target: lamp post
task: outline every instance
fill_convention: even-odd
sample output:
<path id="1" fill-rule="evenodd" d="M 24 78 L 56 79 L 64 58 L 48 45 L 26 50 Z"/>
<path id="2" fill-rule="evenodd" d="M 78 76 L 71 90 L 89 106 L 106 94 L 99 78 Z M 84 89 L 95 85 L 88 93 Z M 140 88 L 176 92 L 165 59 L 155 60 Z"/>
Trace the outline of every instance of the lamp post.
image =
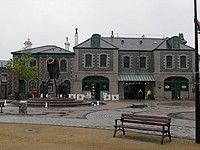
<path id="1" fill-rule="evenodd" d="M 195 24 L 194 22 L 195 26 L 195 84 L 196 82 L 195 87 L 195 113 L 196 125 L 195 123 L 196 127 L 196 134 L 195 141 L 196 143 L 200 143 L 200 110 L 199 93 L 199 66 L 198 49 L 198 30 L 196 22 L 197 24 L 197 4 L 196 0 L 194 0 L 194 18 Z"/>

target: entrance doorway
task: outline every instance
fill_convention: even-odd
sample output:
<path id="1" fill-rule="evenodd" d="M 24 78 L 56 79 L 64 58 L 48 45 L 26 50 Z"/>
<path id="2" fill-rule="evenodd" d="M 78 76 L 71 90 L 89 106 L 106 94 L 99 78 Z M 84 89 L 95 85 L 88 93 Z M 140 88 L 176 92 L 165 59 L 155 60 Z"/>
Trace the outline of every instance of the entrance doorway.
<path id="1" fill-rule="evenodd" d="M 138 91 L 141 89 L 143 93 L 142 99 L 145 99 L 145 82 L 126 82 L 122 83 L 124 84 L 124 99 L 138 99 Z"/>
<path id="2" fill-rule="evenodd" d="M 106 91 L 104 92 L 108 92 L 109 90 L 109 79 L 105 77 L 101 76 L 89 76 L 84 78 L 83 77 L 82 84 L 82 90 L 85 91 L 91 92 L 91 94 L 92 98 L 96 100 L 100 100 L 101 94 L 101 92 Z"/>
<path id="3" fill-rule="evenodd" d="M 182 99 L 182 91 L 188 91 L 189 82 L 188 79 L 187 79 L 183 77 L 169 77 L 165 79 L 164 82 L 164 90 L 167 91 L 171 91 L 171 99 L 174 100 L 178 100 Z"/>

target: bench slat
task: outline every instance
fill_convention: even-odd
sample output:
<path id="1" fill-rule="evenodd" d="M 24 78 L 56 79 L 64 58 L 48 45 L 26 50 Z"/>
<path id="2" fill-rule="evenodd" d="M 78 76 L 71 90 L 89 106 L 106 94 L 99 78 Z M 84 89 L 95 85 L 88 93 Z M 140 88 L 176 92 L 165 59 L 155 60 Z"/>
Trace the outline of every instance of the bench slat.
<path id="1" fill-rule="evenodd" d="M 138 126 L 134 126 L 124 125 L 118 125 L 113 127 L 120 127 L 124 128 L 133 129 L 141 130 L 150 131 L 163 132 L 163 131 L 161 128 L 151 128 Z M 165 133 L 166 131 L 167 133 L 167 130 L 164 130 Z"/>
<path id="2" fill-rule="evenodd" d="M 139 120 L 127 120 L 125 118 L 122 122 L 126 123 L 124 122 L 131 123 L 141 124 L 152 125 L 163 126 L 164 125 L 166 126 L 170 123 L 168 122 L 169 123 L 162 122 L 148 121 L 141 120 L 143 121 Z"/>
<path id="3" fill-rule="evenodd" d="M 171 120 L 171 118 L 167 116 L 155 116 L 145 115 L 131 114 L 122 114 L 121 116 L 123 117 L 121 118 L 126 117 L 132 117 L 130 118 L 134 117 L 145 118 L 160 119 L 165 119 L 163 120 L 167 119 L 165 120 Z"/>

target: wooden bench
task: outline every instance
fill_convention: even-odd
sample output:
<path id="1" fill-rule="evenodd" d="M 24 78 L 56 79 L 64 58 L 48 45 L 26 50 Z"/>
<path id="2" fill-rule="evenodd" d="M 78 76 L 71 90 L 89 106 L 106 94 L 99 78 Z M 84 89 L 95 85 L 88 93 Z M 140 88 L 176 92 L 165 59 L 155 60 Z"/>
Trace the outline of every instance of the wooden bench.
<path id="1" fill-rule="evenodd" d="M 160 132 L 162 133 L 161 138 L 161 143 L 162 145 L 165 137 L 169 137 L 169 141 L 171 141 L 170 127 L 171 119 L 170 117 L 166 116 L 160 116 L 142 115 L 138 115 L 133 113 L 131 114 L 121 114 L 121 119 L 115 119 L 115 123 L 114 128 L 115 128 L 113 136 L 114 138 L 117 132 L 117 131 L 121 130 L 123 133 L 124 136 L 125 134 L 125 128 L 130 129 L 134 129 L 147 131 L 151 131 Z"/>
<path id="2" fill-rule="evenodd" d="M 5 107 L 4 102 L 0 102 L 1 112 L 2 114 L 3 112 L 3 107 Z"/>

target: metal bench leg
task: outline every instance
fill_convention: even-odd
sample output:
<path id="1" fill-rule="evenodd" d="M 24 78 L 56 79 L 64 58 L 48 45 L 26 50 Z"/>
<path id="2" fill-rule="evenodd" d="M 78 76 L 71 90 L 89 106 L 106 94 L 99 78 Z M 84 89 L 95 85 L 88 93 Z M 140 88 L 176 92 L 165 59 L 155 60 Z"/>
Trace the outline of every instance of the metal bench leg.
<path id="1" fill-rule="evenodd" d="M 165 134 L 165 126 L 162 126 L 162 134 L 161 139 L 161 143 L 162 145 L 164 140 Z"/>
<path id="2" fill-rule="evenodd" d="M 171 137 L 170 130 L 170 126 L 168 126 L 168 134 L 169 140 L 171 143 Z"/>
<path id="3" fill-rule="evenodd" d="M 113 136 L 114 138 L 117 131 L 117 129 L 116 126 L 114 132 Z"/>
<path id="4" fill-rule="evenodd" d="M 122 126 L 123 135 L 125 135 L 125 131 L 123 127 Z"/>
<path id="5" fill-rule="evenodd" d="M 165 134 L 164 136 L 164 134 L 166 133 L 162 132 L 161 140 L 161 144 L 163 144 Z"/>

